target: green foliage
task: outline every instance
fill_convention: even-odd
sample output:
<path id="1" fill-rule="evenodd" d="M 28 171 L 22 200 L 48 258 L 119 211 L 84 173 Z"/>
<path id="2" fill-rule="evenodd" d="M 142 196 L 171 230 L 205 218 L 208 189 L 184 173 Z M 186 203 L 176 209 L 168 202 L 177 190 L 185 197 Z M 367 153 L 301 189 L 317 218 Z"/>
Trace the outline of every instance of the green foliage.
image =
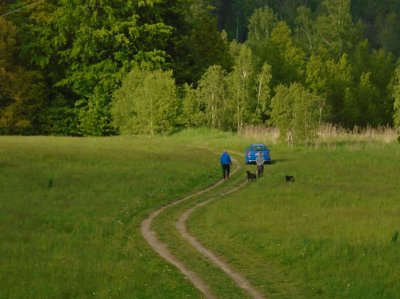
<path id="1" fill-rule="evenodd" d="M 156 133 L 162 133 L 172 129 L 176 125 L 178 101 L 177 99 L 175 82 L 170 71 L 164 71 L 158 70 L 154 71 L 142 70 L 136 67 L 124 78 L 121 88 L 114 93 L 112 107 L 113 124 L 123 134 L 148 134 L 153 135 Z"/>
<path id="2" fill-rule="evenodd" d="M 75 105 L 79 112 L 78 117 L 79 129 L 80 133 L 84 136 L 94 136 L 109 135 L 113 135 L 115 131 L 111 124 L 111 114 L 109 106 L 108 98 L 101 94 L 95 94 L 89 97 L 88 101 L 78 101 Z"/>
<path id="3" fill-rule="evenodd" d="M 275 96 L 272 99 L 271 121 L 279 128 L 281 138 L 285 140 L 289 145 L 303 142 L 308 143 L 314 140 L 317 135 L 317 131 L 321 122 L 323 106 L 323 100 L 319 97 L 306 90 L 300 83 L 293 83 L 288 87 L 281 85 L 277 87 Z"/>
<path id="4" fill-rule="evenodd" d="M 343 55 L 339 61 L 331 60 L 324 61 L 320 56 L 313 56 L 309 60 L 307 67 L 306 81 L 311 90 L 315 93 L 320 95 L 326 99 L 326 117 L 335 123 L 340 123 L 345 126 L 348 125 L 345 121 L 343 114 L 346 103 L 345 100 L 353 83 L 353 79 L 350 65 L 347 56 Z"/>
<path id="5" fill-rule="evenodd" d="M 352 63 L 353 75 L 355 79 L 359 78 L 354 89 L 358 102 L 362 106 L 358 107 L 361 111 L 362 119 L 353 119 L 353 125 L 364 126 L 368 124 L 374 126 L 392 124 L 393 106 L 393 100 L 388 89 L 382 87 L 388 86 L 393 75 L 394 67 L 394 58 L 392 54 L 388 54 L 383 49 L 370 51 L 368 41 L 365 40 L 357 46 L 352 58 Z M 365 111 L 365 105 L 362 107 L 367 102 L 369 102 L 370 109 L 369 113 Z M 367 74 L 368 78 L 364 78 Z M 368 83 L 365 82 L 367 79 Z"/>
<path id="6" fill-rule="evenodd" d="M 393 100 L 392 96 L 388 90 L 387 87 L 390 83 L 393 76 L 396 65 L 395 62 L 395 57 L 391 54 L 386 52 L 382 49 L 378 50 L 373 50 L 371 54 L 371 60 L 370 58 L 371 66 L 371 79 L 374 85 L 378 90 L 379 95 L 376 100 L 377 104 L 377 113 L 381 115 L 380 124 L 392 124 L 393 108 Z"/>
<path id="7" fill-rule="evenodd" d="M 111 135 L 116 133 L 110 109 L 113 93 L 119 88 L 124 77 L 132 68 L 172 70 L 175 81 L 182 96 L 176 107 L 176 125 L 217 127 L 225 130 L 240 129 L 243 125 L 266 123 L 269 118 L 269 102 L 279 84 L 289 85 L 298 81 L 326 100 L 325 121 L 346 127 L 392 125 L 395 104 L 390 83 L 394 72 L 396 56 L 400 54 L 399 5 L 392 0 L 377 2 L 373 0 L 339 0 L 310 1 L 300 0 L 277 1 L 241 0 L 205 0 L 103 1 L 58 0 L 41 2 L 0 18 L 0 134 L 34 134 Z M 209 103 L 198 85 L 209 77 L 208 70 L 212 65 L 219 65 L 224 72 L 227 94 L 217 114 L 207 108 L 216 106 Z M 5 12 L 31 3 L 26 0 L 0 2 L 0 11 Z M 186 83 L 195 90 L 190 99 L 184 99 Z M 245 80 L 240 74 L 244 61 L 248 63 Z M 264 63 L 270 65 L 269 76 L 262 75 Z M 250 49 L 247 54 L 243 54 L 243 44 Z"/>
<path id="8" fill-rule="evenodd" d="M 183 87 L 183 94 L 182 115 L 183 123 L 187 128 L 202 127 L 224 129 L 232 129 L 233 121 L 231 117 L 232 108 L 232 104 L 228 96 L 227 75 L 220 65 L 215 65 L 210 67 L 209 67 L 200 80 L 197 88 L 186 84 Z"/>
<path id="9" fill-rule="evenodd" d="M 316 41 L 316 34 L 315 21 L 311 9 L 304 6 L 300 6 L 297 10 L 297 16 L 295 21 L 296 27 L 297 40 L 302 44 L 304 49 L 306 49 L 309 54 L 315 53 Z"/>
<path id="10" fill-rule="evenodd" d="M 59 98 L 52 101 L 51 105 L 50 105 L 41 111 L 39 120 L 42 132 L 47 135 L 53 135 L 76 136 L 80 136 L 83 134 L 79 128 L 78 119 L 79 110 L 75 107 L 70 107 L 65 103 L 63 98 Z"/>
<path id="11" fill-rule="evenodd" d="M 278 21 L 277 17 L 274 13 L 272 9 L 267 6 L 266 7 L 255 10 L 249 19 L 249 23 L 248 28 L 249 30 L 247 42 L 253 51 L 254 55 L 261 58 L 264 61 L 268 59 L 265 55 L 267 54 L 266 51 L 268 48 L 268 43 L 272 33 L 273 27 L 274 29 Z"/>
<path id="12" fill-rule="evenodd" d="M 203 8 L 202 1 L 197 1 L 179 0 L 173 13 L 169 13 L 165 21 L 175 29 L 170 40 L 173 46 L 169 53 L 173 62 L 172 66 L 177 84 L 181 84 L 185 83 L 197 85 L 197 83 L 208 68 L 213 65 L 221 65 L 226 71 L 232 67 L 232 59 L 229 54 L 229 43 L 225 32 L 219 32 L 217 26 L 217 19 L 210 13 L 209 9 Z M 169 0 L 167 6 L 171 5 Z M 179 14 L 175 13 L 179 10 Z"/>
<path id="13" fill-rule="evenodd" d="M 197 92 L 197 100 L 204 105 L 205 111 L 204 109 L 206 123 L 207 127 L 214 129 L 216 128 L 221 129 L 225 127 L 224 120 L 227 114 L 226 108 L 227 96 L 226 79 L 225 81 L 226 74 L 224 70 L 218 64 L 213 66 L 209 67 L 200 80 L 198 85 Z"/>
<path id="14" fill-rule="evenodd" d="M 271 65 L 273 71 L 272 76 L 275 86 L 278 82 L 281 84 L 288 84 L 292 82 L 299 81 L 303 79 L 305 64 L 305 54 L 303 50 L 295 45 L 291 36 L 291 30 L 286 23 L 280 21 L 272 31 L 270 41 L 269 41 L 267 62 Z"/>
<path id="15" fill-rule="evenodd" d="M 0 113 L 0 134 L 38 134 L 38 113 L 43 106 L 43 102 L 39 101 L 35 98 L 39 96 L 43 97 L 44 92 L 41 74 L 37 72 L 27 71 L 21 67 L 16 67 L 11 72 L 7 72 L 3 78 L 0 88 L 4 91 L 5 95 L 2 101 Z"/>
<path id="16" fill-rule="evenodd" d="M 350 0 L 324 0 L 322 3 L 324 13 L 318 16 L 315 23 L 316 41 L 316 50 L 319 54 L 338 59 L 345 54 L 349 54 L 361 35 L 358 29 L 358 27 L 353 24 L 352 17 L 350 11 Z"/>
<path id="17" fill-rule="evenodd" d="M 16 26 L 10 22 L 5 19 L 4 17 L 0 17 L 0 53 L 0 64 L 1 68 L 0 69 L 2 75 L 5 71 L 5 67 L 10 63 L 10 60 L 12 56 L 12 51 L 15 46 L 16 42 Z"/>
<path id="18" fill-rule="evenodd" d="M 377 90 L 373 85 L 371 81 L 371 73 L 363 73 L 360 78 L 359 86 L 356 90 L 355 100 L 356 101 L 353 112 L 349 114 L 346 123 L 351 124 L 355 126 L 367 127 L 368 126 L 377 127 L 380 123 L 381 116 L 379 113 L 377 99 L 379 99 L 379 94 Z M 351 104 L 345 105 L 345 110 L 344 114 L 346 114 L 346 110 Z"/>
<path id="19" fill-rule="evenodd" d="M 285 22 L 279 21 L 270 8 L 266 7 L 255 11 L 249 21 L 249 38 L 247 42 L 256 57 L 260 59 L 261 64 L 268 63 L 272 69 L 272 85 L 275 86 L 280 83 L 283 84 L 301 80 L 304 72 L 304 66 L 305 54 L 302 49 L 298 48 L 294 43 L 291 34 L 291 30 Z"/>
<path id="20" fill-rule="evenodd" d="M 235 63 L 232 71 L 227 79 L 228 81 L 228 88 L 231 101 L 231 106 L 233 109 L 233 123 L 238 131 L 250 118 L 252 109 L 255 105 L 254 99 L 251 95 L 254 90 L 255 70 L 255 59 L 250 48 L 245 44 L 240 46 L 238 56 L 236 56 Z"/>
<path id="21" fill-rule="evenodd" d="M 271 66 L 266 63 L 265 62 L 258 76 L 257 81 L 258 86 L 257 87 L 257 104 L 255 114 L 255 118 L 257 123 L 265 124 L 269 120 L 271 109 L 271 81 L 272 77 L 271 70 Z"/>
<path id="22" fill-rule="evenodd" d="M 182 117 L 184 126 L 188 128 L 202 127 L 205 126 L 206 121 L 205 116 L 205 104 L 199 101 L 197 95 L 197 91 L 192 85 L 184 84 L 183 88 L 183 92 Z"/>
<path id="23" fill-rule="evenodd" d="M 398 1 L 386 0 L 382 1 L 368 0 L 352 0 L 352 14 L 354 19 L 360 19 L 364 23 L 365 29 L 365 34 L 374 49 L 383 48 L 385 51 L 390 52 L 398 56 L 400 53 L 399 42 L 398 42 L 400 34 L 399 27 L 399 17 L 396 12 L 398 12 L 400 8 L 400 4 Z"/>
<path id="24" fill-rule="evenodd" d="M 394 114 L 393 118 L 394 124 L 398 129 L 400 126 L 400 66 L 397 66 L 393 79 L 392 86 L 393 84 L 393 88 L 394 108 Z"/>
<path id="25" fill-rule="evenodd" d="M 378 41 L 382 48 L 388 52 L 391 52 L 399 54 L 400 52 L 400 44 L 399 40 L 400 34 L 399 26 L 400 18 L 398 8 L 396 10 L 392 10 L 388 9 L 384 13 L 382 10 L 376 17 L 375 23 L 376 29 L 378 33 L 376 37 Z"/>
<path id="26" fill-rule="evenodd" d="M 183 113 L 184 124 L 188 127 L 199 126 L 203 126 L 225 130 L 237 129 L 246 124 L 256 124 L 265 123 L 269 118 L 271 102 L 271 68 L 268 64 L 264 64 L 260 72 L 256 70 L 252 54 L 248 47 L 242 45 L 232 44 L 232 50 L 239 52 L 233 72 L 227 73 L 219 66 L 211 66 L 202 77 L 196 89 L 191 86 L 185 85 L 184 90 Z M 238 128 L 238 120 L 240 124 Z"/>
<path id="27" fill-rule="evenodd" d="M 16 26 L 2 17 L 0 17 L 0 134 L 33 134 L 38 132 L 37 115 L 43 104 L 44 91 L 41 73 L 37 71 L 32 71 L 14 62 L 14 57 L 16 54 Z"/>
<path id="28" fill-rule="evenodd" d="M 56 5 L 46 3 L 29 16 L 33 26 L 21 27 L 31 35 L 23 35 L 23 42 L 30 46 L 23 48 L 22 55 L 30 58 L 37 66 L 47 71 L 55 90 L 52 92 L 69 97 L 68 93 L 72 93 L 77 102 L 73 104 L 80 110 L 77 116 L 80 130 L 82 135 L 108 135 L 113 133 L 109 107 L 112 94 L 120 83 L 124 75 L 135 64 L 147 67 L 159 67 L 165 64 L 167 55 L 165 51 L 166 41 L 170 35 L 172 28 L 164 24 L 161 18 L 153 7 L 161 1 L 143 1 L 138 3 L 130 1 L 96 1 L 81 3 L 81 1 L 58 1 Z"/>

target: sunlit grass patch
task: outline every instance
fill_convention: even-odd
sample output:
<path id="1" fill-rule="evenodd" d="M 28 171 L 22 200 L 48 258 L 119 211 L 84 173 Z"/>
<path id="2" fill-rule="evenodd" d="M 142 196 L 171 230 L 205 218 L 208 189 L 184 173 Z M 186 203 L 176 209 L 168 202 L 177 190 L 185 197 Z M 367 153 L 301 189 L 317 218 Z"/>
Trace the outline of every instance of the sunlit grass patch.
<path id="1" fill-rule="evenodd" d="M 199 292 L 173 268 L 156 255 L 142 238 L 139 229 L 141 220 L 151 211 L 173 200 L 210 184 L 219 178 L 218 157 L 215 153 L 168 139 L 138 137 L 85 138 L 36 137 L 0 137 L 0 298 L 162 298 L 199 297 Z"/>
<path id="2" fill-rule="evenodd" d="M 247 275 L 256 281 L 261 281 L 266 292 L 272 294 L 274 298 L 395 298 L 400 290 L 396 282 L 400 273 L 398 262 L 398 245 L 395 232 L 400 228 L 398 217 L 400 206 L 398 199 L 400 170 L 400 149 L 397 144 L 363 143 L 357 147 L 339 146 L 324 148 L 279 148 L 274 152 L 275 163 L 267 167 L 263 178 L 255 184 L 251 184 L 244 190 L 200 210 L 190 222 L 191 231 L 200 237 L 209 246 L 234 263 Z M 295 183 L 287 183 L 284 178 L 286 174 L 294 175 Z"/>

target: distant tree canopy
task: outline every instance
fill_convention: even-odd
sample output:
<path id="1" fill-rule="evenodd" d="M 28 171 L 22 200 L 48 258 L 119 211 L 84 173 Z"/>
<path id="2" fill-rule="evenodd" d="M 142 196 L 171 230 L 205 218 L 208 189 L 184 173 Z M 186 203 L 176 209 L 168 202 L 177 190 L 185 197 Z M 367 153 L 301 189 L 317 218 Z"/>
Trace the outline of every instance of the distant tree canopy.
<path id="1" fill-rule="evenodd" d="M 42 74 L 47 95 L 40 97 L 40 125 L 28 133 L 35 133 L 81 135 L 107 135 L 117 133 L 112 125 L 112 117 L 110 112 L 111 96 L 120 85 L 125 75 L 135 66 L 146 68 L 172 70 L 178 83 L 196 83 L 209 65 L 220 64 L 229 69 L 231 63 L 228 53 L 228 41 L 217 29 L 215 18 L 210 15 L 207 9 L 194 0 L 102 1 L 55 0 L 43 2 L 0 20 L 8 25 L 0 30 L 10 29 L 4 35 L 4 40 L 15 40 L 14 45 L 7 45 L 7 52 L 13 52 L 8 61 L 11 68 L 21 64 Z M 8 127 L 0 127 L 0 131 L 10 132 L 10 120 L 4 121 L 13 115 L 15 125 L 28 127 L 24 115 L 11 107 L 11 100 L 2 104 L 6 110 L 1 113 L 2 125 L 5 121 Z M 11 9 L 30 3 L 23 0 L 9 6 L 2 0 L 2 6 Z M 0 94 L 7 92 L 2 88 Z"/>
<path id="2" fill-rule="evenodd" d="M 248 27 L 249 21 L 256 9 L 263 8 L 267 6 L 273 11 L 278 18 L 287 22 L 290 26 L 294 26 L 299 16 L 298 8 L 302 7 L 306 9 L 302 11 L 300 18 L 311 18 L 315 19 L 321 16 L 321 12 L 329 8 L 332 3 L 332 8 L 338 12 L 343 12 L 343 17 L 348 20 L 350 15 L 354 24 L 359 24 L 363 29 L 364 35 L 370 42 L 373 49 L 382 49 L 399 57 L 400 53 L 400 2 L 396 0 L 345 0 L 330 1 L 322 0 L 233 0 L 210 0 L 210 3 L 216 7 L 214 14 L 218 17 L 218 25 L 220 30 L 226 30 L 230 39 L 235 39 L 241 42 L 246 41 L 249 36 L 250 27 Z M 353 27 L 349 32 L 342 32 L 346 34 L 350 34 L 354 31 Z M 347 9 L 343 10 L 343 5 L 349 6 L 350 10 Z M 328 21 L 328 19 L 324 18 L 320 22 Z M 307 26 L 301 30 L 312 28 Z M 329 32 L 333 34 L 334 30 Z"/>
<path id="3" fill-rule="evenodd" d="M 33 2 L 26 0 L 9 1 L 0 0 L 0 14 L 17 10 L 0 18 L 0 134 L 108 135 L 123 133 L 153 134 L 166 132 L 174 128 L 203 126 L 225 130 L 238 130 L 247 125 L 270 125 L 278 127 L 295 142 L 312 140 L 317 126 L 327 122 L 345 127 L 394 125 L 399 127 L 398 57 L 400 53 L 400 4 L 393 0 L 376 1 L 372 0 L 284 0 L 201 0 L 91 1 L 65 0 L 43 1 L 21 10 L 17 9 Z"/>

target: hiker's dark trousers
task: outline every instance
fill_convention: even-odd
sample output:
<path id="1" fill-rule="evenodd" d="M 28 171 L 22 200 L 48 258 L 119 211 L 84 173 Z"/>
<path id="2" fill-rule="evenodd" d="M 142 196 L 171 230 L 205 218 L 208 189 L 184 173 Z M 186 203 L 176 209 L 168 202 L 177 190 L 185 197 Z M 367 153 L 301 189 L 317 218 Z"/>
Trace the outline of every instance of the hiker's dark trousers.
<path id="1" fill-rule="evenodd" d="M 224 179 L 225 179 L 229 178 L 230 172 L 230 165 L 228 164 L 222 164 L 222 168 L 223 174 Z"/>
<path id="2" fill-rule="evenodd" d="M 264 165 L 257 165 L 257 174 L 259 178 L 263 176 L 264 169 Z"/>

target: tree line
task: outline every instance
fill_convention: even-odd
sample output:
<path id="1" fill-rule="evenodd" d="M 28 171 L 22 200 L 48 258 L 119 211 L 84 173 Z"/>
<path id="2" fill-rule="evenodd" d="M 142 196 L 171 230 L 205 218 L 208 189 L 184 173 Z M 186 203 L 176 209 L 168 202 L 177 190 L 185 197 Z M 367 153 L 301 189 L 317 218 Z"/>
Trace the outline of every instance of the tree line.
<path id="1" fill-rule="evenodd" d="M 216 8 L 214 13 L 218 18 L 218 27 L 227 31 L 230 38 L 243 42 L 247 39 L 248 31 L 247 23 L 254 10 L 263 7 L 267 5 L 276 12 L 279 18 L 285 20 L 293 29 L 296 25 L 296 18 L 298 14 L 297 10 L 301 6 L 309 8 L 313 14 L 320 14 L 325 8 L 324 1 L 318 0 L 287 0 L 283 1 L 279 0 L 215 0 L 211 2 Z M 354 23 L 360 23 L 363 28 L 364 35 L 369 41 L 372 48 L 377 49 L 381 48 L 398 56 L 400 55 L 400 2 L 396 0 L 352 0 L 350 4 L 350 10 Z"/>
<path id="2" fill-rule="evenodd" d="M 362 10 L 359 1 L 341 0 L 307 1 L 287 1 L 283 8 L 281 1 L 268 1 L 268 7 L 261 1 L 149 0 L 145 1 L 95 0 L 48 0 L 0 19 L 0 134 L 43 134 L 84 136 L 129 133 L 157 134 L 185 127 L 207 127 L 235 131 L 248 124 L 277 126 L 288 141 L 307 140 L 314 138 L 319 126 L 324 123 L 332 123 L 345 127 L 364 126 L 400 125 L 400 69 L 397 63 L 396 43 L 380 43 L 396 33 L 382 30 L 382 34 L 371 35 L 373 28 L 384 27 L 378 20 L 397 21 L 382 11 L 375 19 Z M 0 15 L 31 3 L 30 1 L 11 1 L 0 0 Z M 237 21 L 234 29 L 226 25 L 229 19 Z M 234 9 L 246 4 L 240 15 Z M 222 17 L 222 11 L 231 13 Z"/>

